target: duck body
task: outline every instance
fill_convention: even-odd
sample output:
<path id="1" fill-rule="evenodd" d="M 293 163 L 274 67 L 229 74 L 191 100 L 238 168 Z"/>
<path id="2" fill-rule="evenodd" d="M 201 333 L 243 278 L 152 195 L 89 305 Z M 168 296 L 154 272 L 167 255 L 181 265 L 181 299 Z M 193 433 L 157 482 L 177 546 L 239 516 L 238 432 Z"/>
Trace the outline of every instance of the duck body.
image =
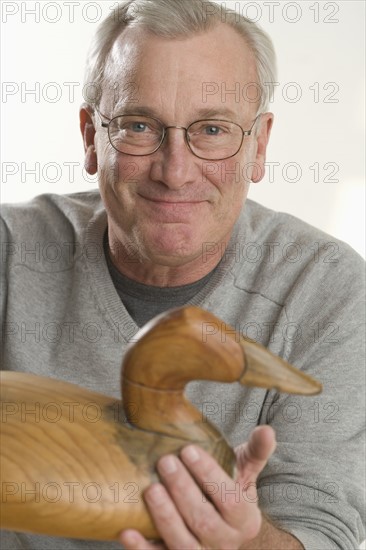
<path id="1" fill-rule="evenodd" d="M 121 377 L 122 402 L 66 382 L 25 373 L 1 372 L 1 435 L 0 468 L 1 481 L 0 528 L 56 536 L 100 540 L 114 540 L 126 528 L 138 529 L 146 538 L 160 538 L 143 500 L 144 489 L 158 479 L 155 468 L 156 462 L 162 455 L 170 453 L 178 454 L 186 444 L 196 443 L 210 453 L 228 474 L 232 475 L 234 467 L 234 454 L 223 437 L 184 396 L 185 385 L 192 380 L 206 380 L 232 382 L 310 395 L 321 392 L 321 385 L 254 342 L 243 339 L 213 315 L 201 309 L 191 306 L 169 311 L 155 318 L 138 333 L 135 343 L 126 350 Z M 203 337 L 207 331 L 210 326 L 210 338 Z"/>
<path id="2" fill-rule="evenodd" d="M 2 482 L 1 509 L 1 525 L 3 529 L 20 530 L 55 536 L 100 540 L 114 540 L 125 527 L 139 529 L 147 538 L 159 538 L 143 499 L 143 490 L 157 479 L 154 466 L 161 455 L 168 453 L 178 454 L 184 446 L 193 441 L 200 445 L 213 455 L 231 475 L 234 459 L 233 452 L 218 431 L 205 422 L 201 436 L 192 440 L 139 429 L 125 418 L 122 402 L 65 382 L 29 374 L 7 372 L 1 374 L 1 400 L 3 421 L 1 437 L 3 442 L 0 454 L 0 467 Z"/>

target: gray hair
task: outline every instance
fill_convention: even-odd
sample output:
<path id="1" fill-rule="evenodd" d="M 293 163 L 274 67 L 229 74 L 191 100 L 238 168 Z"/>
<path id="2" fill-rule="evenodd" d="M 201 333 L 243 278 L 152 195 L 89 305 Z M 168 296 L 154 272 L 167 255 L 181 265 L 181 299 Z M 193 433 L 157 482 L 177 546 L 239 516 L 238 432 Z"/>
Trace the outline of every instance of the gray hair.
<path id="1" fill-rule="evenodd" d="M 201 0 L 123 0 L 99 26 L 94 36 L 88 53 L 83 92 L 85 101 L 90 105 L 98 103 L 105 80 L 108 56 L 115 41 L 125 28 L 143 27 L 153 34 L 170 39 L 179 38 L 211 30 L 220 23 L 224 23 L 232 27 L 244 38 L 254 55 L 259 88 L 258 93 L 259 104 L 258 113 L 267 111 L 269 102 L 273 96 L 276 79 L 276 57 L 271 39 L 257 24 L 235 11 L 211 1 Z"/>

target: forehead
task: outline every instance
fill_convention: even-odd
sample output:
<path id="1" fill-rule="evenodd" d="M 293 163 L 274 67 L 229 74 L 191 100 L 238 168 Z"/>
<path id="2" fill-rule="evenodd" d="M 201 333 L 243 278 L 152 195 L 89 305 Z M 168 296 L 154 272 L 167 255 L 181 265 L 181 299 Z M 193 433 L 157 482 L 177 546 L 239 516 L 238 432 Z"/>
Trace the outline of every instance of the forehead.
<path id="1" fill-rule="evenodd" d="M 172 115 L 181 109 L 207 111 L 211 110 L 234 111 L 245 106 L 248 111 L 253 107 L 254 99 L 258 94 L 257 78 L 254 57 L 244 38 L 228 25 L 220 24 L 213 29 L 207 32 L 180 39 L 169 39 L 152 35 L 142 28 L 126 29 L 116 41 L 110 54 L 106 70 L 107 80 L 107 89 L 102 95 L 114 110 L 132 107 L 149 108 L 158 113 L 164 111 Z"/>

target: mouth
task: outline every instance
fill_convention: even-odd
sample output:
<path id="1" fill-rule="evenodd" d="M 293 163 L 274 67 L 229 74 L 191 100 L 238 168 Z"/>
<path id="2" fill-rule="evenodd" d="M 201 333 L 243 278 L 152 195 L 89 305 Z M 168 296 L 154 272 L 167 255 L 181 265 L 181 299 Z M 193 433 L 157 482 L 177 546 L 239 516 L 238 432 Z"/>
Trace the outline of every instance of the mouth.
<path id="1" fill-rule="evenodd" d="M 192 200 L 187 199 L 185 200 L 171 200 L 156 198 L 149 197 L 142 195 L 138 195 L 142 198 L 147 201 L 158 204 L 159 205 L 175 206 L 179 207 L 180 205 L 184 206 L 185 205 L 190 205 L 203 204 L 201 203 L 206 202 L 208 201 L 200 200 L 196 200 L 198 199 Z"/>
<path id="2" fill-rule="evenodd" d="M 157 216 L 160 221 L 179 222 L 185 223 L 195 217 L 195 218 L 203 216 L 202 207 L 209 202 L 205 200 L 203 201 L 195 199 L 170 199 L 153 197 L 149 197 L 142 195 L 138 195 L 146 206 L 151 216 Z"/>

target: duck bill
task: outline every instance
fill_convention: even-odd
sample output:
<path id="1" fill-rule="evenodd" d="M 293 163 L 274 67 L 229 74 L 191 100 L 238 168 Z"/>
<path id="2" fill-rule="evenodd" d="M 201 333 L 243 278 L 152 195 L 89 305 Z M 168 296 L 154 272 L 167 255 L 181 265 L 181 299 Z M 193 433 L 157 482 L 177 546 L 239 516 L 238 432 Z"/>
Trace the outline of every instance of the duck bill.
<path id="1" fill-rule="evenodd" d="M 322 391 L 322 385 L 316 380 L 291 365 L 262 346 L 254 342 L 247 340 L 242 340 L 241 345 L 244 356 L 244 373 L 239 381 L 242 385 L 274 389 L 281 392 L 304 395 L 316 395 Z"/>

